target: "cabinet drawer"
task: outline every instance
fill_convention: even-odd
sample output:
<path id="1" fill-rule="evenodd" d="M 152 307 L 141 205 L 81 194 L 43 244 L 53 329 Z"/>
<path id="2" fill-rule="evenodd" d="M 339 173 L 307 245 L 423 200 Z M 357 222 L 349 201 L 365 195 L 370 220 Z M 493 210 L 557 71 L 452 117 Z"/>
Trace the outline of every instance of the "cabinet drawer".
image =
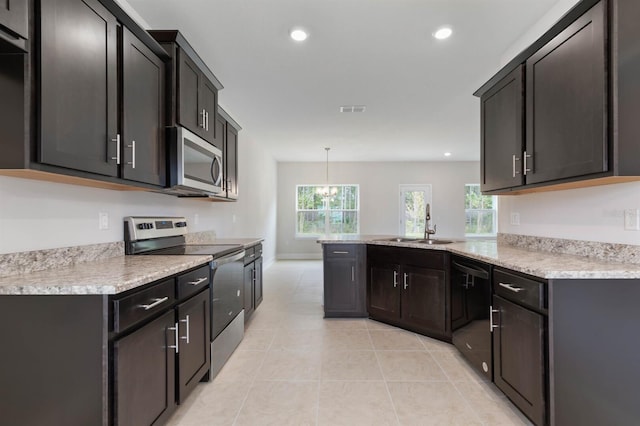
<path id="1" fill-rule="evenodd" d="M 256 246 L 245 249 L 244 265 L 245 264 L 246 265 L 254 261 L 257 256 L 255 250 Z"/>
<path id="2" fill-rule="evenodd" d="M 114 318 L 114 332 L 120 332 L 128 328 L 136 323 L 144 320 L 170 307 L 175 301 L 174 279 L 168 279 L 150 287 L 130 295 L 118 300 L 113 300 Z"/>
<path id="3" fill-rule="evenodd" d="M 197 269 L 179 276 L 177 279 L 178 299 L 183 299 L 190 295 L 197 293 L 210 284 L 210 266 L 207 264 Z"/>
<path id="4" fill-rule="evenodd" d="M 356 258 L 358 245 L 348 244 L 330 244 L 328 245 L 324 245 L 324 254 L 326 258 Z"/>
<path id="5" fill-rule="evenodd" d="M 493 281 L 494 293 L 519 304 L 525 306 L 538 310 L 547 310 L 546 283 L 521 276 L 504 270 L 496 269 L 493 275 Z"/>
<path id="6" fill-rule="evenodd" d="M 261 257 L 263 252 L 263 248 L 262 244 L 259 244 L 254 247 L 255 253 L 255 258 L 257 258 Z"/>

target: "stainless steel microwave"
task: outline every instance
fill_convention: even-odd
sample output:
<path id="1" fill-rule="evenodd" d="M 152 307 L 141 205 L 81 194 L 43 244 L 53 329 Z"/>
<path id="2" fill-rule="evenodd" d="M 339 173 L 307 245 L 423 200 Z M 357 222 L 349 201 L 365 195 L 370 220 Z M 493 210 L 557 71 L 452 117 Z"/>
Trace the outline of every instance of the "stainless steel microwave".
<path id="1" fill-rule="evenodd" d="M 179 196 L 206 196 L 221 192 L 221 187 L 223 176 L 222 151 L 183 127 L 170 127 L 168 131 L 168 141 L 169 145 L 168 156 L 168 188 L 164 191 Z"/>

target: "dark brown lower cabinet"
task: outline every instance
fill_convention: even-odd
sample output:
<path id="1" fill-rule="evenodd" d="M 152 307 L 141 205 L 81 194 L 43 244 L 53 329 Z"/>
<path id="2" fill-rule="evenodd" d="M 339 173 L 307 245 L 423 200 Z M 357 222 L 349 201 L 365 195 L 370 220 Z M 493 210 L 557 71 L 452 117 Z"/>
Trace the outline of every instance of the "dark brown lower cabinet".
<path id="1" fill-rule="evenodd" d="M 253 278 L 254 270 L 254 264 L 252 263 L 244 266 L 244 309 L 245 321 L 253 314 L 254 310 L 254 282 Z"/>
<path id="2" fill-rule="evenodd" d="M 358 244 L 323 244 L 324 300 L 324 317 L 367 317 L 366 302 L 366 280 L 365 259 L 366 247 Z"/>
<path id="3" fill-rule="evenodd" d="M 263 263 L 262 254 L 262 244 L 259 244 L 245 249 L 244 270 L 244 293 L 243 297 L 244 303 L 244 314 L 245 322 L 248 320 L 263 299 L 263 291 L 262 268 Z"/>
<path id="4" fill-rule="evenodd" d="M 449 341 L 451 336 L 449 299 L 450 290 L 448 268 L 448 253 L 430 250 L 376 246 L 369 246 L 367 256 L 369 273 L 368 278 L 367 309 L 371 318 L 383 321 L 427 335 Z"/>
<path id="5" fill-rule="evenodd" d="M 263 257 L 258 257 L 254 263 L 254 273 L 255 277 L 254 284 L 254 310 L 262 303 L 263 299 Z"/>
<path id="6" fill-rule="evenodd" d="M 177 391 L 177 400 L 179 404 L 183 403 L 188 395 L 192 391 L 209 369 L 211 355 L 210 332 L 210 294 L 207 288 L 196 296 L 177 306 L 177 312 L 179 335 L 179 347 L 177 371 L 178 382 Z"/>
<path id="7" fill-rule="evenodd" d="M 170 347 L 174 345 L 175 335 L 174 311 L 172 310 L 131 334 L 119 340 L 114 343 L 114 375 L 115 379 L 114 410 L 114 424 L 120 426 L 152 425 L 155 421 L 160 423 L 167 419 L 173 411 L 175 398 L 175 349 Z"/>

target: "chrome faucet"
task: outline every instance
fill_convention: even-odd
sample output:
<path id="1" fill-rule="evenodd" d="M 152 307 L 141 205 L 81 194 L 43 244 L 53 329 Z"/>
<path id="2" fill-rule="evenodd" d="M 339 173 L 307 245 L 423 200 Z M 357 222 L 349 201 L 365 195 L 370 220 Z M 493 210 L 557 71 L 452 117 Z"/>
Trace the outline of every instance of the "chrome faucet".
<path id="1" fill-rule="evenodd" d="M 436 233 L 436 224 L 435 226 L 434 224 L 432 229 L 429 228 L 429 222 L 431 221 L 430 210 L 430 205 L 428 202 L 426 205 L 425 225 L 424 238 L 425 240 L 429 240 L 430 235 L 432 235 Z"/>

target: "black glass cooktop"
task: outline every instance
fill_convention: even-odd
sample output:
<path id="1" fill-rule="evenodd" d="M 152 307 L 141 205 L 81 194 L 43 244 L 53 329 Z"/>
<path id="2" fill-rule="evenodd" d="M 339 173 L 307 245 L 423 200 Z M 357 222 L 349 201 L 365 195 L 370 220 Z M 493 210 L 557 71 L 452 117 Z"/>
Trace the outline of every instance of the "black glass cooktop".
<path id="1" fill-rule="evenodd" d="M 240 250 L 244 246 L 235 244 L 217 245 L 210 245 L 206 244 L 198 245 L 194 244 L 192 245 L 186 245 L 171 247 L 144 253 L 150 255 L 210 255 L 214 257 L 214 259 Z"/>

